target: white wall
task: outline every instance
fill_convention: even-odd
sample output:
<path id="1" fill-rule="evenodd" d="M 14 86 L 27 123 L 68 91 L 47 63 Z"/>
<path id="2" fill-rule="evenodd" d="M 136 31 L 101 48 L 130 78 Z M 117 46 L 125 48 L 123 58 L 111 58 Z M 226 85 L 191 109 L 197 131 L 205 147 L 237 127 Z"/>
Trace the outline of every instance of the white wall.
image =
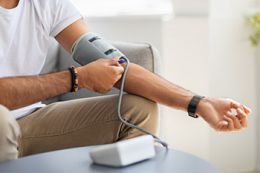
<path id="1" fill-rule="evenodd" d="M 208 22 L 208 18 L 198 17 L 193 18 L 189 17 L 176 17 L 176 19 L 165 25 L 164 36 L 164 57 L 165 77 L 171 81 L 203 95 L 230 97 L 247 104 L 255 110 L 255 92 L 254 67 L 254 53 L 247 41 L 247 34 L 245 29 L 243 23 L 230 20 L 224 22 L 220 20 Z M 188 117 L 186 113 L 180 112 L 166 107 L 163 120 L 163 135 L 173 148 L 188 152 L 196 155 L 207 160 L 214 165 L 220 170 L 227 173 L 236 173 L 246 171 L 252 171 L 255 166 L 255 154 L 256 150 L 255 141 L 255 115 L 250 120 L 250 127 L 241 133 L 235 134 L 219 134 L 210 129 L 206 123 L 201 120 L 195 120 Z M 242 71 L 244 65 L 251 68 Z M 209 45 L 209 35 L 211 35 L 211 40 Z M 210 23 L 210 28 L 207 27 Z"/>
<path id="2" fill-rule="evenodd" d="M 176 15 L 193 16 L 204 16 L 208 14 L 209 8 L 209 0 L 172 0 L 173 2 Z"/>
<path id="3" fill-rule="evenodd" d="M 234 173 L 254 170 L 256 163 L 256 119 L 256 96 L 255 65 L 254 50 L 247 41 L 249 33 L 245 27 L 244 17 L 243 15 L 253 3 L 252 1 L 236 0 L 211 0 L 210 37 L 210 74 L 211 78 L 210 87 L 210 94 L 217 97 L 230 97 L 248 105 L 252 108 L 253 112 L 249 120 L 249 128 L 240 133 L 228 134 L 217 134 L 213 132 L 210 133 L 210 160 L 218 167 L 225 172 L 230 173 Z"/>
<path id="4" fill-rule="evenodd" d="M 117 41 L 136 42 L 145 42 L 150 43 L 157 47 L 160 50 L 162 50 L 162 22 L 160 18 L 149 18 L 143 17 L 145 18 L 139 17 L 139 18 L 128 16 L 124 17 L 111 17 L 105 18 L 107 17 L 101 18 L 95 17 L 87 18 L 86 20 L 90 30 L 94 32 L 97 32 L 107 38 L 105 39 Z"/>
<path id="5" fill-rule="evenodd" d="M 200 18 L 178 17 L 175 19 L 167 23 L 164 29 L 164 65 L 165 77 L 172 82 L 199 93 L 205 95 L 209 94 L 208 58 L 208 44 L 208 22 L 207 18 Z M 163 137 L 167 139 L 167 140 L 173 148 L 191 153 L 208 160 L 209 158 L 209 130 L 208 125 L 201 120 L 193 119 L 188 117 L 187 113 L 174 110 L 166 107 L 163 115 L 162 130 Z"/>
<path id="6" fill-rule="evenodd" d="M 190 152 L 198 156 L 206 159 L 222 171 L 228 173 L 236 173 L 253 171 L 258 164 L 260 168 L 260 152 L 258 162 L 256 160 L 257 155 L 256 134 L 257 115 L 256 112 L 256 93 L 254 48 L 253 50 L 247 41 L 249 33 L 246 28 L 243 15 L 248 8 L 254 4 L 254 0 L 211 0 L 211 6 L 210 10 L 206 9 L 208 4 L 207 0 L 200 0 L 196 6 L 191 5 L 197 2 L 190 0 L 173 0 L 177 14 L 187 17 L 177 17 L 165 31 L 166 38 L 166 43 L 164 52 L 165 64 L 167 78 L 174 82 L 200 93 L 218 97 L 230 97 L 248 105 L 254 110 L 250 120 L 248 129 L 238 134 L 219 134 L 210 129 L 204 124 L 200 122 L 195 122 L 187 118 L 186 114 L 168 109 L 165 112 L 164 134 L 166 138 L 174 148 Z M 189 74 L 191 70 L 186 70 L 194 64 L 199 67 L 195 70 L 191 71 L 200 77 L 199 81 L 189 80 Z M 209 10 L 211 15 L 210 22 L 200 16 L 207 13 Z M 201 136 L 195 136 L 191 135 L 191 129 L 196 129 Z M 208 65 L 209 69 L 200 69 Z M 209 23 L 210 28 L 206 27 Z M 210 39 L 209 46 L 207 44 Z M 260 125 L 260 117 L 258 121 Z M 186 63 L 191 61 L 191 64 Z M 258 136 L 260 135 L 260 130 Z"/>

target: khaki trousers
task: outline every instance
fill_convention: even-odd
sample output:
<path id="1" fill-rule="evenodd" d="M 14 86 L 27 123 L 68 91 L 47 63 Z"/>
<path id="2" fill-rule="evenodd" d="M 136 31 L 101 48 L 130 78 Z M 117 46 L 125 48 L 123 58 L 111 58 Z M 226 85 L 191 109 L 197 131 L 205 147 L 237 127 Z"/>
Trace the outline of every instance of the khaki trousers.
<path id="1" fill-rule="evenodd" d="M 19 126 L 13 117 L 11 116 L 9 111 L 4 107 L 0 105 L 0 162 L 8 160 L 12 160 L 17 158 L 18 154 L 18 149 L 17 151 L 18 145 L 18 140 L 20 135 L 20 131 Z"/>
<path id="2" fill-rule="evenodd" d="M 56 103 L 47 106 L 38 110 L 30 115 L 18 120 L 21 131 L 21 136 L 19 139 L 19 156 L 21 157 L 33 154 L 57 150 L 69 148 L 112 143 L 118 141 L 135 137 L 142 135 L 142 133 L 134 129 L 128 127 L 121 123 L 117 116 L 117 95 L 107 96 L 88 98 Z M 158 108 L 157 104 L 144 98 L 133 95 L 126 94 L 123 98 L 121 114 L 126 120 L 155 134 L 157 133 L 158 125 Z M 18 144 L 13 141 L 18 141 L 16 137 L 12 142 L 8 141 L 4 148 L 0 150 L 11 151 L 13 151 Z M 13 142 L 15 145 L 9 145 Z M 5 133 L 0 135 L 5 136 Z M 13 136 L 17 135 L 15 132 Z M 2 146 L 1 140 L 0 145 Z"/>

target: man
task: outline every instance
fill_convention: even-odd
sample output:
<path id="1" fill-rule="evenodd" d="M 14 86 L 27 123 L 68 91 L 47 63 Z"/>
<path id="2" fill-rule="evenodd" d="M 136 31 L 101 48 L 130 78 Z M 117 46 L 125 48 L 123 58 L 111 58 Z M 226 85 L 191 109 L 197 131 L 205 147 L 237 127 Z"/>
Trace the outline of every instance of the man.
<path id="1" fill-rule="evenodd" d="M 51 74 L 39 75 L 46 57 L 49 37 L 54 37 L 70 54 L 73 45 L 80 37 L 89 31 L 82 20 L 82 16 L 69 0 L 0 0 L 0 104 L 10 109 L 11 113 L 4 107 L 0 107 L 0 161 L 16 159 L 18 154 L 22 156 L 43 152 L 73 147 L 110 143 L 142 135 L 139 131 L 127 127 L 118 120 L 116 112 L 116 102 L 117 96 L 108 96 L 76 100 L 72 101 L 57 103 L 46 106 L 40 103 L 43 100 L 63 94 L 71 91 L 72 76 L 69 70 Z M 122 114 L 126 120 L 143 128 L 153 133 L 157 133 L 158 112 L 156 102 L 173 108 L 185 111 L 196 97 L 193 93 L 173 84 L 135 64 L 130 64 L 129 70 L 126 81 L 125 90 L 129 94 L 124 96 Z M 230 99 L 218 99 L 205 97 L 197 99 L 195 106 L 196 114 L 203 118 L 214 130 L 227 132 L 238 131 L 247 127 L 247 119 L 250 112 L 249 108 Z M 101 93 L 105 93 L 118 86 L 125 68 L 119 64 L 116 59 L 108 60 L 102 59 L 76 69 L 78 73 L 79 88 L 86 89 Z M 232 109 L 237 111 L 236 117 L 232 113 Z"/>

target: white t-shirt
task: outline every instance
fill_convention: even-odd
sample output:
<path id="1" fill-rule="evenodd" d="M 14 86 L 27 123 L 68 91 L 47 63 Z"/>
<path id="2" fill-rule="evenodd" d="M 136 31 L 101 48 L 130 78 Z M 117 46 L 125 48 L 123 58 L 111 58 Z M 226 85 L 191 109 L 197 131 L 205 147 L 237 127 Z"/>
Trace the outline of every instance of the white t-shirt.
<path id="1" fill-rule="evenodd" d="M 67 27 L 82 17 L 81 13 L 79 11 L 70 0 L 20 0 L 18 6 L 12 9 L 7 9 L 0 7 L 0 78 L 7 77 L 37 75 L 41 72 L 47 55 L 48 48 L 48 44 L 50 37 L 54 37 Z M 39 102 L 35 104 L 21 109 L 11 111 L 16 119 L 29 114 L 37 108 L 45 106 Z"/>

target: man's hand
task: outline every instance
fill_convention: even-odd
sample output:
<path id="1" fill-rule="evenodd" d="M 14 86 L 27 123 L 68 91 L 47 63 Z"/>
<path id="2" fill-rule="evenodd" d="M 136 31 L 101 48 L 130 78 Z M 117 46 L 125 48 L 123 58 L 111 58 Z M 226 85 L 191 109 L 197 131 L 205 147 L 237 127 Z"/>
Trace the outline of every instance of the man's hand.
<path id="1" fill-rule="evenodd" d="M 100 59 L 96 61 L 81 67 L 77 68 L 79 76 L 79 87 L 81 88 L 85 88 L 92 91 L 104 94 L 110 91 L 111 91 L 114 86 L 121 78 L 124 71 L 124 68 L 119 64 L 117 59 L 113 59 L 109 60 L 105 59 Z"/>
<path id="2" fill-rule="evenodd" d="M 238 131 L 242 129 L 247 127 L 247 119 L 249 115 L 252 111 L 247 107 L 230 99 L 223 99 L 205 98 L 200 102 L 198 108 L 197 113 L 213 128 L 217 131 L 223 132 L 227 132 Z"/>

